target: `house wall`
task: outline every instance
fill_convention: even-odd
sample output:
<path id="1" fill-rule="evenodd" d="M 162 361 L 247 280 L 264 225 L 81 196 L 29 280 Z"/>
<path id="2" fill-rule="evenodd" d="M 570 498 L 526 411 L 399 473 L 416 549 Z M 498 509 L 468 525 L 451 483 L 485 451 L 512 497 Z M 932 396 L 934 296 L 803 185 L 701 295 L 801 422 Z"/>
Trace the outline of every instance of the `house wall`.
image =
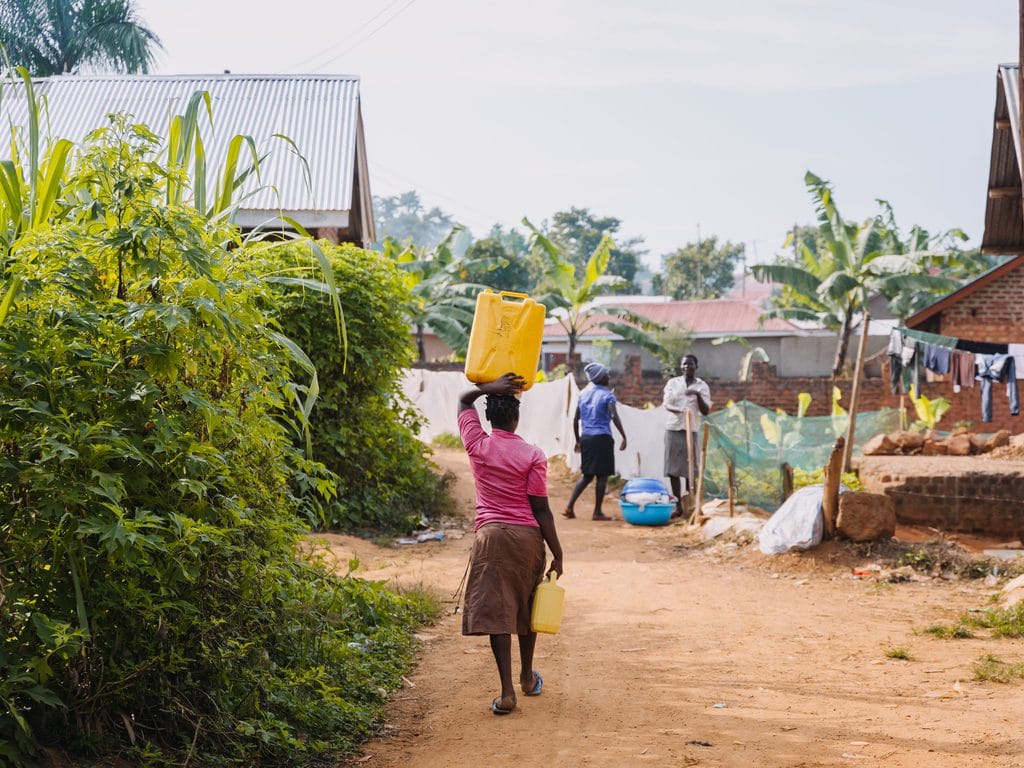
<path id="1" fill-rule="evenodd" d="M 747 400 L 767 408 L 778 409 L 791 413 L 795 411 L 798 393 L 806 392 L 812 395 L 808 416 L 828 415 L 831 406 L 833 380 L 826 376 L 799 377 L 781 376 L 773 364 L 757 362 L 752 365 L 751 380 L 747 382 L 729 381 L 700 374 L 709 384 L 715 409 L 722 408 L 729 401 Z M 1002 429 L 1015 433 L 1024 432 L 1024 417 L 1009 416 L 1005 385 L 997 385 L 994 391 L 992 423 L 981 423 L 980 388 L 965 388 L 959 393 L 953 393 L 950 383 L 937 382 L 923 386 L 923 393 L 930 398 L 945 397 L 952 405 L 937 427 L 941 430 L 951 430 L 956 422 L 969 421 L 975 431 L 989 433 Z M 638 407 L 661 404 L 665 380 L 657 370 L 643 370 L 638 356 L 630 356 L 622 373 L 613 373 L 611 383 L 619 402 Z M 858 412 L 900 407 L 901 397 L 890 392 L 887 365 L 882 365 L 879 375 L 864 378 L 861 383 Z M 835 381 L 842 393 L 841 405 L 849 407 L 852 391 L 852 380 L 846 378 Z M 905 397 L 909 422 L 915 421 L 912 403 Z"/>
<path id="2" fill-rule="evenodd" d="M 974 340 L 1016 343 L 1024 343 L 1024 269 L 1015 269 L 979 289 L 942 311 L 936 318 L 932 318 L 921 329 L 945 335 Z"/>

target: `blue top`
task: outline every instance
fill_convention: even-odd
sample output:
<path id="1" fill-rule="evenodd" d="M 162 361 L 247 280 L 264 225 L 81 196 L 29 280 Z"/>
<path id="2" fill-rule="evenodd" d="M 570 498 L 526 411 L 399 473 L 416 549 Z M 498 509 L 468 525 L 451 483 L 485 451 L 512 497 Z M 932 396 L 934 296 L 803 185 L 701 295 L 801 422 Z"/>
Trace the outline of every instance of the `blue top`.
<path id="1" fill-rule="evenodd" d="M 611 407 L 616 402 L 615 395 L 606 387 L 592 383 L 580 392 L 578 402 L 582 435 L 596 435 L 603 434 L 612 435 L 611 426 Z"/>

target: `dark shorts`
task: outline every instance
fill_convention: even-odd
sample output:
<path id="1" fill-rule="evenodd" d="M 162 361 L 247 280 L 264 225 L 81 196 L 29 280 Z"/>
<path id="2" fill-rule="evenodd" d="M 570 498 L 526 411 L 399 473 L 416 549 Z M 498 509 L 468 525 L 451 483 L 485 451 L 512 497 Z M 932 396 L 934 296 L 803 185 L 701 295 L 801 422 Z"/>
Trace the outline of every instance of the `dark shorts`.
<path id="1" fill-rule="evenodd" d="M 582 436 L 580 441 L 581 451 L 581 472 L 587 475 L 610 476 L 615 474 L 614 440 L 611 435 L 603 434 Z"/>
<path id="2" fill-rule="evenodd" d="M 530 632 L 530 613 L 534 591 L 543 577 L 546 555 L 544 542 L 539 527 L 492 523 L 483 526 L 475 532 L 470 571 L 466 586 L 462 631 L 463 635 L 526 634 Z"/>
<path id="3" fill-rule="evenodd" d="M 664 474 L 669 477 L 681 477 L 690 478 L 690 473 L 688 455 L 687 434 L 685 430 L 666 430 L 665 437 L 664 468 Z M 697 433 L 691 433 L 694 454 L 693 461 L 694 475 L 700 472 L 700 447 Z"/>

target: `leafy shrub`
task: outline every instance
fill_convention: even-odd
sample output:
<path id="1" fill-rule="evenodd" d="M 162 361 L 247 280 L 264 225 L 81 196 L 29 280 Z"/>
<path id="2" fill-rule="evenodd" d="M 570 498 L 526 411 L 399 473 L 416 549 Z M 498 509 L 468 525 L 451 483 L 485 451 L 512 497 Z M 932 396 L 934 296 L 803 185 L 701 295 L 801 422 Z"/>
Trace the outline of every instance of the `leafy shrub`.
<path id="1" fill-rule="evenodd" d="M 14 307 L 0 324 L 0 764 L 22 764 L 42 744 L 85 755 L 127 750 L 151 764 L 312 765 L 351 749 L 377 717 L 384 689 L 394 686 L 409 656 L 411 627 L 431 613 L 429 601 L 390 594 L 379 585 L 337 576 L 298 549 L 303 501 L 292 492 L 298 475 L 323 478 L 323 471 L 292 448 L 292 430 L 313 393 L 292 379 L 293 354 L 271 332 L 269 288 L 254 270 L 254 249 L 220 218 L 170 199 L 169 184 L 184 177 L 155 160 L 156 136 L 120 118 L 94 135 L 71 167 L 54 173 L 53 207 L 25 216 L 0 199 L 1 280 L 20 289 Z"/>
<path id="2" fill-rule="evenodd" d="M 986 654 L 974 665 L 975 679 L 981 681 L 988 681 L 1008 683 L 1015 679 L 1024 678 L 1024 662 L 1005 662 L 991 654 Z"/>
<path id="3" fill-rule="evenodd" d="M 373 528 L 409 531 L 425 516 L 435 516 L 449 508 L 448 479 L 436 475 L 428 458 L 429 449 L 417 439 L 421 418 L 401 393 L 401 372 L 413 362 L 410 330 L 399 309 L 411 299 L 404 275 L 392 263 L 376 253 L 348 245 L 320 244 L 331 266 L 344 312 L 347 347 L 338 337 L 332 305 L 324 294 L 306 290 L 300 285 L 281 285 L 274 299 L 274 310 L 285 334 L 306 350 L 320 374 L 319 400 L 309 419 L 317 458 L 337 476 L 337 496 L 314 522 L 329 529 L 355 530 Z M 273 265 L 280 274 L 290 273 L 303 258 L 296 245 L 285 252 Z"/>

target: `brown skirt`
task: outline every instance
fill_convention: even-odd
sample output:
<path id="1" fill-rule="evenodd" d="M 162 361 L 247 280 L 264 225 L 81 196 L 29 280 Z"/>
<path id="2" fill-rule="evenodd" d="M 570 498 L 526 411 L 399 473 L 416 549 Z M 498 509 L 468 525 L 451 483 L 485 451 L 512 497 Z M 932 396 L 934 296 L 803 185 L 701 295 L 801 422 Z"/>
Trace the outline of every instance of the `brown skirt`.
<path id="1" fill-rule="evenodd" d="M 530 612 L 534 590 L 543 577 L 546 556 L 544 543 L 539 527 L 492 523 L 483 526 L 476 531 L 472 554 L 471 567 L 466 586 L 462 633 L 466 635 L 526 634 L 530 632 Z"/>

